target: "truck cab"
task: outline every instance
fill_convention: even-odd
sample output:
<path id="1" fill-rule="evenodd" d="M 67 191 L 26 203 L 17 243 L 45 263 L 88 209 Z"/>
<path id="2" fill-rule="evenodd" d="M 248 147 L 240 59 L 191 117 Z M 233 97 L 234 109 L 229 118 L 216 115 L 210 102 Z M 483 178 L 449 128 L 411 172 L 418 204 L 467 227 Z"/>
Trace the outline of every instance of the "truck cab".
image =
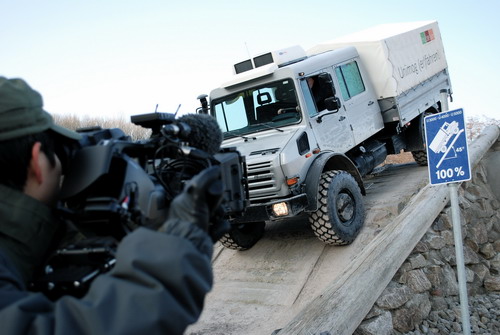
<path id="1" fill-rule="evenodd" d="M 221 87 L 212 91 L 210 95 L 211 114 L 216 118 L 223 133 L 223 146 L 235 147 L 246 157 L 248 186 L 251 204 L 244 216 L 238 219 L 242 225 L 260 225 L 267 220 L 280 220 L 307 211 L 317 210 L 317 196 L 310 196 L 318 191 L 318 181 L 306 183 L 308 175 L 321 173 L 326 164 L 337 164 L 352 175 L 359 188 L 363 189 L 360 173 L 356 164 L 344 154 L 384 127 L 383 121 L 374 91 L 366 75 L 355 48 L 349 47 L 309 57 L 295 49 L 295 59 L 287 59 L 278 64 L 274 62 L 241 73 Z M 316 162 L 317 167 L 311 168 L 319 156 L 329 157 Z"/>

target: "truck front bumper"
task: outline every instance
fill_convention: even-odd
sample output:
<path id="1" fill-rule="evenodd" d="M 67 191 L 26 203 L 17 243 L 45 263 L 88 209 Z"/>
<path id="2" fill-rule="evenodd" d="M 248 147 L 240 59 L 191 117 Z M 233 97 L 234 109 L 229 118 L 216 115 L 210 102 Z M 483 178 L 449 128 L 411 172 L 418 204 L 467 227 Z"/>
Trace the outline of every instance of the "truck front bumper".
<path id="1" fill-rule="evenodd" d="M 257 222 L 273 220 L 280 220 L 289 217 L 293 217 L 303 212 L 307 206 L 308 202 L 306 194 L 301 194 L 288 198 L 275 200 L 265 203 L 253 204 L 248 206 L 243 216 L 232 219 L 232 222 L 237 223 Z M 287 209 L 287 215 L 277 215 L 273 209 L 273 206 L 278 204 L 285 204 Z"/>

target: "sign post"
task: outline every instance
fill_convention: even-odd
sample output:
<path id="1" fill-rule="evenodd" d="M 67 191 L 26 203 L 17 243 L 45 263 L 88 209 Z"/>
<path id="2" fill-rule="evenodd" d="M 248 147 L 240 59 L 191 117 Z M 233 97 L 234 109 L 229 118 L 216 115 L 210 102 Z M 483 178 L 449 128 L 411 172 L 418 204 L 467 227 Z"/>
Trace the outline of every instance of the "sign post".
<path id="1" fill-rule="evenodd" d="M 471 179 L 470 167 L 464 117 L 462 108 L 457 110 L 447 111 L 437 114 L 430 115 L 424 118 L 428 164 L 429 178 L 431 185 L 448 184 L 450 196 L 457 268 L 462 320 L 463 333 L 469 335 L 470 333 L 470 321 L 463 250 L 463 243 L 460 219 L 460 212 L 458 198 L 458 192 L 459 182 Z"/>

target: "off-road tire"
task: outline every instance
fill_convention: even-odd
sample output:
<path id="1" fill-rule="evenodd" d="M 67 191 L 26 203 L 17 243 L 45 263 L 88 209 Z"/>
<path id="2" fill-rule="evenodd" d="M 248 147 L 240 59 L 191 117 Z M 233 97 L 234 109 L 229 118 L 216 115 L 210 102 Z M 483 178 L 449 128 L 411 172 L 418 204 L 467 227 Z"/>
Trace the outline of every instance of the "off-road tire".
<path id="1" fill-rule="evenodd" d="M 333 245 L 347 245 L 353 242 L 359 233 L 363 225 L 365 216 L 364 209 L 364 205 L 360 188 L 353 176 L 345 171 L 333 170 L 324 172 L 321 177 L 318 196 L 319 208 L 314 212 L 309 215 L 309 221 L 312 229 L 317 237 L 326 244 Z"/>
<path id="2" fill-rule="evenodd" d="M 427 154 L 426 150 L 416 150 L 418 151 L 413 151 L 411 152 L 416 163 L 421 166 L 427 166 L 428 164 Z"/>
<path id="3" fill-rule="evenodd" d="M 230 231 L 222 236 L 219 240 L 223 246 L 230 249 L 243 251 L 249 249 L 259 241 L 262 237 L 264 233 L 265 227 L 265 222 L 257 222 L 253 223 L 246 223 L 238 225 L 232 225 Z"/>
<path id="4" fill-rule="evenodd" d="M 416 163 L 421 166 L 426 166 L 428 165 L 428 161 L 427 152 L 424 147 L 424 150 L 417 150 L 411 151 L 413 157 Z M 424 143 L 426 142 L 424 128 L 424 118 L 427 116 L 434 114 L 431 110 L 431 109 L 426 110 L 421 117 L 421 122 L 420 126 L 421 130 L 420 135 L 421 136 Z"/>

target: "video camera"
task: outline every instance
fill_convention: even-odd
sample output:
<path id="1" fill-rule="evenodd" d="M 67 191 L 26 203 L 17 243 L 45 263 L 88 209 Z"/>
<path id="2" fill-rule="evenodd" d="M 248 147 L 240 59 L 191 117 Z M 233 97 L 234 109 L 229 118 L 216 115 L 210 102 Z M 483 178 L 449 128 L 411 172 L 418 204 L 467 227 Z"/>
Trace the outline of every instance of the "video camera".
<path id="1" fill-rule="evenodd" d="M 133 141 L 120 129 L 87 128 L 78 131 L 84 136 L 68 161 L 61 191 L 64 217 L 75 226 L 85 239 L 57 251 L 49 260 L 41 278 L 31 284 L 31 289 L 44 292 L 49 297 L 56 298 L 64 294 L 83 295 L 94 278 L 101 273 L 109 270 L 115 262 L 114 255 L 118 242 L 128 233 L 141 226 L 157 230 L 167 219 L 169 206 L 174 197 L 182 191 L 185 183 L 206 168 L 217 165 L 221 171 L 222 200 L 218 217 L 212 220 L 230 219 L 242 215 L 248 203 L 248 190 L 246 186 L 246 170 L 244 157 L 234 148 L 219 149 L 222 138 L 218 124 L 211 116 L 204 114 L 192 114 L 176 119 L 174 114 L 164 113 L 152 113 L 132 116 L 131 122 L 152 130 L 150 139 Z"/>

